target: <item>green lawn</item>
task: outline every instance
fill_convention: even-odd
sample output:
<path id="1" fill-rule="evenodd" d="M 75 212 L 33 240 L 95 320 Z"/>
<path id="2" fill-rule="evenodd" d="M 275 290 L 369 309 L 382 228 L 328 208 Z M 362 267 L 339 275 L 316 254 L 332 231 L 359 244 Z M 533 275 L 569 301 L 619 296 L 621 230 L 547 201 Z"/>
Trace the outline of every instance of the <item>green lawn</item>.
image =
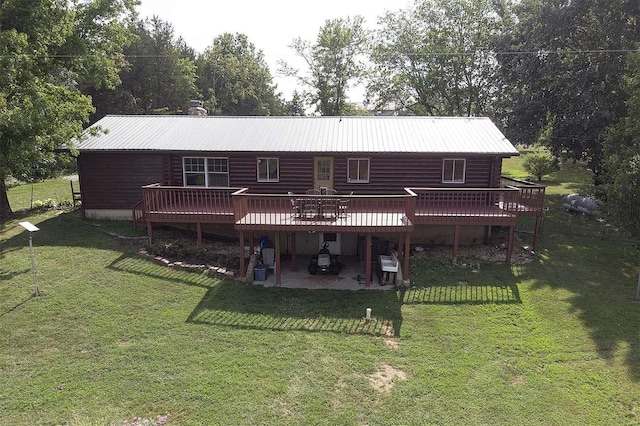
<path id="1" fill-rule="evenodd" d="M 538 256 L 529 264 L 497 265 L 420 259 L 412 262 L 413 287 L 403 291 L 373 292 L 335 292 L 263 288 L 159 266 L 135 256 L 136 246 L 123 243 L 103 231 L 128 229 L 128 224 L 82 220 L 76 212 L 35 212 L 26 218 L 42 229 L 33 235 L 41 298 L 33 298 L 27 236 L 14 220 L 0 226 L 0 424 L 23 425 L 46 424 L 98 425 L 117 424 L 136 415 L 151 418 L 169 412 L 169 424 L 424 425 L 636 425 L 640 423 L 640 304 L 633 302 L 640 263 L 638 253 L 624 235 L 596 220 L 569 215 L 558 206 L 561 194 L 579 190 L 587 179 L 585 170 L 577 165 L 549 176 L 548 205 Z M 372 307 L 373 322 L 364 322 L 365 308 Z M 10 189 L 11 201 L 23 188 Z M 373 384 L 392 385 L 378 390 Z"/>
<path id="2" fill-rule="evenodd" d="M 66 201 L 71 201 L 72 197 L 69 179 L 64 177 L 60 177 L 55 179 L 34 183 L 33 185 L 29 184 L 22 185 L 11 188 L 9 192 L 10 204 L 13 211 L 25 209 L 29 209 L 31 206 L 32 195 L 34 201 L 43 201 L 49 199 L 54 200 L 56 204 Z M 74 190 L 79 191 L 79 184 L 76 180 L 74 183 Z"/>

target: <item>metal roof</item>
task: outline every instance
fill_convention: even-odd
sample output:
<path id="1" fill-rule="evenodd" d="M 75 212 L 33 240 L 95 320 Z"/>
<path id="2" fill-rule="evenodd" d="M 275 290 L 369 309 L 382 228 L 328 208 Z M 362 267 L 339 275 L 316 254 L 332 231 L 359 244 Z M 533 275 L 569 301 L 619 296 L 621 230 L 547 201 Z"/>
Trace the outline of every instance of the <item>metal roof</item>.
<path id="1" fill-rule="evenodd" d="M 488 118 L 446 117 L 233 117 L 207 116 L 133 116 L 111 115 L 103 118 L 91 127 L 100 126 L 106 133 L 88 137 L 76 145 L 79 151 L 168 151 L 310 153 L 328 152 L 339 153 L 386 153 L 492 154 L 508 156 L 518 155 L 518 151 Z"/>

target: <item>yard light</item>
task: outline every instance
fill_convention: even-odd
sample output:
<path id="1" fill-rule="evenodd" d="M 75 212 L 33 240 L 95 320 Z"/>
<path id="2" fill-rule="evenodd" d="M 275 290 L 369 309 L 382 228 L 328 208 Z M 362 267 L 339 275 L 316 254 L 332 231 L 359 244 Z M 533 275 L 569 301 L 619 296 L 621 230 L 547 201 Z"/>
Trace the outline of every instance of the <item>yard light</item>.
<path id="1" fill-rule="evenodd" d="M 370 308 L 366 308 L 366 313 L 365 320 L 367 323 L 371 321 L 371 313 L 372 309 Z"/>
<path id="2" fill-rule="evenodd" d="M 28 222 L 20 222 L 19 225 L 29 232 L 29 236 L 30 256 L 31 260 L 32 272 L 34 284 L 34 296 L 37 297 L 39 296 L 39 291 L 37 283 L 35 262 L 33 246 L 32 241 L 32 235 L 34 231 L 39 231 L 39 228 L 27 221 Z"/>

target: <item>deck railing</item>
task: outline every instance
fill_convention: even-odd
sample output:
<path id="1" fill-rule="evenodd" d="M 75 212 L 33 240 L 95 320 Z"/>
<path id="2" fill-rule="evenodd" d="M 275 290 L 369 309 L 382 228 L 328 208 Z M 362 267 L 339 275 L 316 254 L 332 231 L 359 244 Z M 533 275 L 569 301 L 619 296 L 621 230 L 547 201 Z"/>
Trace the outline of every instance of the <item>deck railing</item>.
<path id="1" fill-rule="evenodd" d="M 517 211 L 518 215 L 534 215 L 541 216 L 544 208 L 545 186 L 537 183 L 501 176 L 501 187 L 513 187 L 518 189 L 519 193 L 517 201 L 519 207 Z"/>
<path id="2" fill-rule="evenodd" d="M 415 196 L 415 224 L 509 224 L 515 221 L 517 205 L 518 188 L 406 188 L 407 192 Z"/>
<path id="3" fill-rule="evenodd" d="M 544 186 L 505 178 L 503 188 L 406 188 L 404 195 L 317 195 L 295 194 L 250 194 L 247 188 L 198 188 L 163 186 L 156 184 L 143 187 L 142 209 L 138 204 L 133 209 L 134 221 L 216 223 L 236 223 L 241 229 L 273 229 L 285 227 L 294 230 L 308 230 L 314 227 L 324 229 L 354 227 L 383 229 L 418 224 L 451 224 L 488 225 L 511 224 L 517 215 L 541 212 L 544 201 Z"/>
<path id="4" fill-rule="evenodd" d="M 133 222 L 134 228 L 140 228 L 145 226 L 144 209 L 144 200 L 141 200 L 132 207 L 132 212 Z"/>
<path id="5" fill-rule="evenodd" d="M 387 195 L 383 196 L 367 195 L 317 195 L 295 194 L 253 194 L 236 192 L 233 197 L 236 224 L 243 229 L 252 229 L 287 228 L 292 230 L 331 229 L 346 228 L 350 227 L 384 229 L 412 226 L 410 218 L 414 209 L 414 198 L 409 195 Z"/>
<path id="6" fill-rule="evenodd" d="M 143 193 L 144 213 L 146 220 L 158 221 L 189 222 L 193 217 L 197 217 L 201 223 L 213 222 L 233 222 L 233 208 L 230 196 L 240 188 L 198 188 L 163 186 L 159 184 L 143 186 Z"/>

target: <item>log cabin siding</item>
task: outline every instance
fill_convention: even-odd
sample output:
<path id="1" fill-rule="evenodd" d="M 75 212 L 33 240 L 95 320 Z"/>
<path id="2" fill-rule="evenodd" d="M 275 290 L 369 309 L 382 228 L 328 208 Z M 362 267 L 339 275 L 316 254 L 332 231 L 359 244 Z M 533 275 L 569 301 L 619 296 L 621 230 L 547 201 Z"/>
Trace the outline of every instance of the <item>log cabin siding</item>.
<path id="1" fill-rule="evenodd" d="M 229 159 L 229 179 L 231 187 L 247 187 L 253 193 L 259 194 L 295 192 L 302 193 L 313 186 L 313 156 L 328 156 L 324 154 L 281 154 L 272 156 L 279 159 L 280 182 L 257 182 L 256 159 L 264 154 L 246 153 L 237 154 L 213 153 L 206 155 L 199 153 L 97 153 L 85 152 L 79 156 L 78 166 L 82 179 L 81 183 L 84 205 L 88 209 L 126 209 L 142 199 L 142 186 L 154 183 L 183 187 L 182 162 L 183 157 L 223 157 Z M 385 154 L 358 155 L 338 154 L 332 156 L 334 160 L 334 188 L 342 195 L 352 191 L 356 194 L 403 194 L 406 187 L 496 187 L 499 181 L 501 158 L 491 156 L 453 156 L 445 158 L 466 158 L 465 181 L 463 185 L 442 183 L 442 161 L 444 157 L 431 155 Z M 368 183 L 347 183 L 347 163 L 349 158 L 370 158 L 370 177 Z"/>
<path id="2" fill-rule="evenodd" d="M 368 156 L 334 155 L 334 156 L 334 188 L 343 194 L 352 191 L 356 194 L 402 194 L 405 187 L 496 187 L 501 171 L 501 157 L 454 157 L 466 159 L 465 184 L 442 184 L 442 156 L 388 155 L 373 154 Z M 203 157 L 202 153 L 169 154 L 165 153 L 95 153 L 85 152 L 80 155 L 78 165 L 82 178 L 81 183 L 85 209 L 113 209 L 128 208 L 141 199 L 141 186 L 153 183 L 183 187 L 182 157 Z M 313 155 L 287 154 L 278 155 L 280 171 L 279 182 L 257 182 L 256 160 L 261 154 L 248 153 L 232 155 L 212 152 L 208 157 L 224 157 L 229 159 L 230 187 L 248 187 L 252 193 L 285 193 L 289 191 L 301 193 L 313 186 Z M 347 164 L 349 158 L 370 158 L 370 179 L 368 183 L 347 183 Z"/>
<path id="3" fill-rule="evenodd" d="M 84 152 L 78 156 L 78 171 L 81 178 L 80 182 L 83 206 L 86 209 L 130 209 L 134 204 L 142 199 L 142 186 L 150 184 L 163 182 L 163 170 L 167 170 L 166 154 L 144 153 L 106 153 Z"/>
<path id="4" fill-rule="evenodd" d="M 219 157 L 228 158 L 230 187 L 248 187 L 252 193 L 285 193 L 289 191 L 299 193 L 313 187 L 313 169 L 315 156 L 331 156 L 334 160 L 334 188 L 343 194 L 352 191 L 356 194 L 403 194 L 406 187 L 495 187 L 499 177 L 501 158 L 492 156 L 447 156 L 400 154 L 376 154 L 363 155 L 311 153 L 307 154 L 217 153 L 188 152 L 180 154 L 171 154 L 171 168 L 170 185 L 183 186 L 182 157 Z M 466 158 L 465 184 L 442 184 L 442 166 L 443 158 Z M 347 164 L 349 158 L 368 158 L 370 162 L 370 178 L 368 183 L 348 183 L 347 178 Z M 279 158 L 279 182 L 258 182 L 256 163 L 258 157 Z"/>

